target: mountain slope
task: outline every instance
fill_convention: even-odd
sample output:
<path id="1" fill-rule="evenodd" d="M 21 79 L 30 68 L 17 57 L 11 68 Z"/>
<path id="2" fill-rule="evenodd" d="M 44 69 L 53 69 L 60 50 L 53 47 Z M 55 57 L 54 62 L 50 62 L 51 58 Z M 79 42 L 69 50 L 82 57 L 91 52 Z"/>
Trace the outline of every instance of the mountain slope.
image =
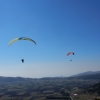
<path id="1" fill-rule="evenodd" d="M 95 84 L 85 89 L 84 90 L 85 93 L 87 91 L 89 94 L 96 93 L 99 95 L 100 95 L 100 83 L 96 83 L 98 84 Z"/>
<path id="2" fill-rule="evenodd" d="M 75 77 L 85 75 L 95 74 L 99 74 L 100 72 L 100 71 L 88 71 L 86 72 L 81 73 L 74 75 L 70 76 L 73 77 Z"/>
<path id="3" fill-rule="evenodd" d="M 77 79 L 90 80 L 100 80 L 100 73 L 96 74 L 91 74 L 78 76 L 74 77 L 76 76 L 72 77 L 67 78 L 69 79 Z"/>

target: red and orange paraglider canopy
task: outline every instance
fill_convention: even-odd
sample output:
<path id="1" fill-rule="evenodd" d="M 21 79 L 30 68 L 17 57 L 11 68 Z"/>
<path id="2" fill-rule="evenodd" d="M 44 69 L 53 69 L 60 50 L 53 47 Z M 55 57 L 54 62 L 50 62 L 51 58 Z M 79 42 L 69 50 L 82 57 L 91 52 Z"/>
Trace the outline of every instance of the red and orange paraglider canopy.
<path id="1" fill-rule="evenodd" d="M 74 54 L 74 52 L 68 52 L 67 55 L 68 56 L 71 54 L 75 55 Z"/>

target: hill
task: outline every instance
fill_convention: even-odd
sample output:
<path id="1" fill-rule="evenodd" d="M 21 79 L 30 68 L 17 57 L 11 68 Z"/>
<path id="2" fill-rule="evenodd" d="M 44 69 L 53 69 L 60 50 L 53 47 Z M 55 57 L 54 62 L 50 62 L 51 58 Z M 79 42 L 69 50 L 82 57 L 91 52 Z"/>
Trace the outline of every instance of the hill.
<path id="1" fill-rule="evenodd" d="M 91 86 L 87 87 L 89 88 L 84 89 L 84 93 L 86 90 L 89 94 L 98 93 L 96 94 L 100 95 L 100 83 L 96 83 L 98 84 L 95 84 Z"/>
<path id="2" fill-rule="evenodd" d="M 16 77 L 6 77 L 0 76 L 0 82 L 14 82 L 18 81 L 22 82 L 27 81 L 31 81 L 44 80 L 49 80 L 47 81 L 52 80 L 57 80 L 55 81 L 60 80 L 64 81 L 62 80 L 68 80 L 73 79 L 78 80 L 82 79 L 83 80 L 100 80 L 100 71 L 92 72 L 93 71 L 89 71 L 87 72 L 86 72 L 75 75 L 68 77 L 50 77 L 36 78 L 30 78 Z"/>
<path id="3" fill-rule="evenodd" d="M 94 73 L 92 74 L 84 75 L 78 76 L 70 77 L 67 79 L 77 79 L 90 80 L 100 80 L 100 73 L 95 74 Z"/>
<path id="4" fill-rule="evenodd" d="M 71 77 L 75 77 L 85 75 L 95 74 L 99 74 L 100 72 L 100 71 L 88 71 L 86 72 L 80 73 L 75 75 L 69 76 Z"/>
<path id="5" fill-rule="evenodd" d="M 29 78 L 17 77 L 6 77 L 0 76 L 0 82 L 12 82 L 21 81 L 19 82 L 24 81 L 22 82 L 27 81 L 32 81 L 37 79 Z"/>

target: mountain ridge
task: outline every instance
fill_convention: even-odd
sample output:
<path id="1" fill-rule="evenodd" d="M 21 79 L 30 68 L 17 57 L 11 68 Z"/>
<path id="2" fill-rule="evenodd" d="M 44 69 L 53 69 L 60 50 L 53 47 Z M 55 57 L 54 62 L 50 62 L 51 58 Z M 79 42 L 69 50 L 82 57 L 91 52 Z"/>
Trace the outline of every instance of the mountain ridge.
<path id="1" fill-rule="evenodd" d="M 75 75 L 69 76 L 71 77 L 75 77 L 85 75 L 95 74 L 99 74 L 100 72 L 100 71 L 85 71 L 87 72 L 83 72 Z"/>

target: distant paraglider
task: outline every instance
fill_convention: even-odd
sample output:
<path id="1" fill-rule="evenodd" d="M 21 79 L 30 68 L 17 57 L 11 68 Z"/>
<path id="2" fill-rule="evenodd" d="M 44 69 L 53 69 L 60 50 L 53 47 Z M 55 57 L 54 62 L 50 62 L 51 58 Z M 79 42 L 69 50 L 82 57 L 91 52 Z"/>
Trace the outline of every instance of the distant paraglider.
<path id="1" fill-rule="evenodd" d="M 30 38 L 25 37 L 21 37 L 19 38 L 15 38 L 8 43 L 8 47 L 9 46 L 13 43 L 19 40 L 27 40 L 33 42 L 36 46 L 36 42 Z M 22 63 L 24 63 L 24 59 L 21 59 Z"/>
<path id="2" fill-rule="evenodd" d="M 73 52 L 68 52 L 67 55 L 68 56 L 71 54 L 75 55 L 75 53 Z M 71 59 L 70 61 L 72 61 Z"/>

